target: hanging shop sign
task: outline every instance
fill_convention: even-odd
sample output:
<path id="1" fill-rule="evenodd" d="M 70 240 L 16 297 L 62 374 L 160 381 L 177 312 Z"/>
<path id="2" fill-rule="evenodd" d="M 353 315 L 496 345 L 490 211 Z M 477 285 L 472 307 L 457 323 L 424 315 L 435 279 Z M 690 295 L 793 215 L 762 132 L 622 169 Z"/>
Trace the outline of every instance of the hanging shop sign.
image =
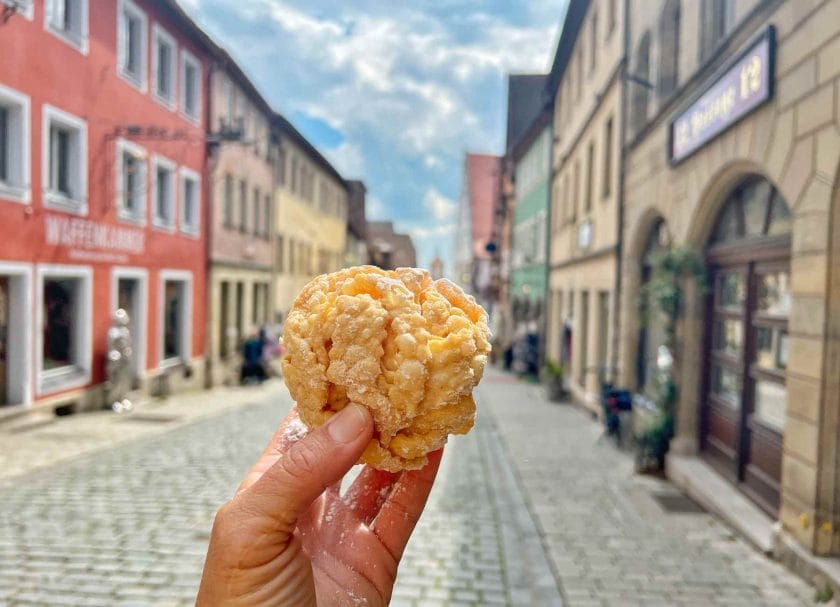
<path id="1" fill-rule="evenodd" d="M 772 98 L 773 92 L 775 53 L 775 31 L 773 26 L 769 26 L 748 48 L 735 58 L 723 72 L 721 76 L 670 123 L 669 134 L 669 161 L 673 164 L 678 163 Z"/>

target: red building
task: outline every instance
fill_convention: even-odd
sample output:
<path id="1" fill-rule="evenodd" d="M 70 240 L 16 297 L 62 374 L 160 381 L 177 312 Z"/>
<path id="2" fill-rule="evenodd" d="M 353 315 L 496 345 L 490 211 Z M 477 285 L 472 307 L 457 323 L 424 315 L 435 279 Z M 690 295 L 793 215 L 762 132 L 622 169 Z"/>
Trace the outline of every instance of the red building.
<path id="1" fill-rule="evenodd" d="M 202 385 L 205 323 L 206 224 L 203 177 L 206 157 L 207 73 L 213 45 L 172 0 L 18 0 L 19 9 L 0 24 L 0 406 L 92 408 L 101 405 L 108 329 L 116 307 L 124 307 L 132 318 L 137 384 L 157 391 Z"/>

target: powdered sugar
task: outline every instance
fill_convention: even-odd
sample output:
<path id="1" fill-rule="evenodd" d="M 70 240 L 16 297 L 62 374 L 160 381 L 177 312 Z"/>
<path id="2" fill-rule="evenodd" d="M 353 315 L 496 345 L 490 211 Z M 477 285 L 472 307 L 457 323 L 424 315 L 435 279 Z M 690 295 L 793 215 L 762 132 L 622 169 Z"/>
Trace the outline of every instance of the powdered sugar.
<path id="1" fill-rule="evenodd" d="M 308 434 L 309 428 L 298 418 L 291 420 L 284 430 L 284 438 L 289 442 L 293 443 L 299 441 Z"/>

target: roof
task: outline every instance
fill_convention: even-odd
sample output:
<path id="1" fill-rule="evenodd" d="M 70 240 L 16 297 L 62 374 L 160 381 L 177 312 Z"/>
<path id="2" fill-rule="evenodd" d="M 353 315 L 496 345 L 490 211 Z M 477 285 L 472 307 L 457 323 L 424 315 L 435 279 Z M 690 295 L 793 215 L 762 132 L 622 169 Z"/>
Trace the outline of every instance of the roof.
<path id="1" fill-rule="evenodd" d="M 548 74 L 513 74 L 508 77 L 507 130 L 506 148 L 509 153 L 526 134 L 545 106 L 544 90 Z"/>
<path id="2" fill-rule="evenodd" d="M 545 91 L 548 99 L 553 100 L 560 82 L 571 57 L 574 46 L 591 0 L 571 0 L 564 19 L 561 34 L 556 49 L 551 70 L 547 79 Z"/>
<path id="3" fill-rule="evenodd" d="M 344 179 L 328 160 L 295 128 L 293 124 L 280 113 L 274 112 L 273 124 L 277 128 L 284 134 L 294 140 L 296 144 L 302 148 L 311 156 L 313 160 L 340 182 L 343 188 L 348 189 L 347 184 Z"/>
<path id="4" fill-rule="evenodd" d="M 473 245 L 473 255 L 477 258 L 483 258 L 489 255 L 485 248 L 492 238 L 495 212 L 496 207 L 499 202 L 499 192 L 501 173 L 501 163 L 502 159 L 498 156 L 486 154 L 467 153 L 465 163 L 467 190 L 471 214 L 471 225 Z"/>

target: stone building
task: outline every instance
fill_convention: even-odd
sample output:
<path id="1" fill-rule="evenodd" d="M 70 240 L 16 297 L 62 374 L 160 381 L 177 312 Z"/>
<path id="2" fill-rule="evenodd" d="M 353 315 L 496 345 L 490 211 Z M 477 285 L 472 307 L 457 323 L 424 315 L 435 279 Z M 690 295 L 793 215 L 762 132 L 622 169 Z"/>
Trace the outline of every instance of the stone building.
<path id="1" fill-rule="evenodd" d="M 347 235 L 344 259 L 344 265 L 350 267 L 368 264 L 369 258 L 367 235 L 366 204 L 366 188 L 364 182 L 357 180 L 347 180 L 348 190 L 349 188 L 347 223 Z"/>
<path id="2" fill-rule="evenodd" d="M 274 280 L 274 322 L 282 322 L 300 290 L 316 275 L 337 270 L 343 266 L 346 247 L 348 204 L 348 185 L 340 174 L 312 144 L 282 115 L 274 114 L 273 128 L 279 144 L 276 166 L 277 185 L 275 189 L 274 220 L 275 237 Z"/>
<path id="3" fill-rule="evenodd" d="M 273 166 L 276 149 L 271 130 L 272 109 L 228 53 L 221 50 L 210 74 L 210 109 L 209 132 L 211 156 L 209 160 L 210 220 L 208 323 L 208 385 L 236 382 L 240 345 L 250 332 L 271 321 L 272 243 L 272 202 L 274 185 Z"/>
<path id="4" fill-rule="evenodd" d="M 571 0 L 547 84 L 547 92 L 553 104 L 553 126 L 554 130 L 549 263 L 549 309 L 546 356 L 564 364 L 568 388 L 575 399 L 596 411 L 600 410 L 598 399 L 601 379 L 612 375 L 614 309 L 619 269 L 619 137 L 622 121 L 622 91 L 620 71 L 623 54 L 623 3 L 616 0 Z"/>
<path id="5" fill-rule="evenodd" d="M 743 0 L 738 2 L 695 0 L 631 0 L 628 39 L 626 154 L 622 266 L 620 381 L 647 393 L 662 329 L 640 321 L 640 289 L 650 274 L 650 252 L 661 247 L 686 247 L 705 265 L 708 292 L 687 280 L 684 314 L 677 327 L 676 366 L 679 389 L 675 434 L 668 463 L 669 475 L 766 549 L 774 544 L 779 553 L 840 554 L 840 301 L 840 37 L 840 3 L 836 0 Z"/>

